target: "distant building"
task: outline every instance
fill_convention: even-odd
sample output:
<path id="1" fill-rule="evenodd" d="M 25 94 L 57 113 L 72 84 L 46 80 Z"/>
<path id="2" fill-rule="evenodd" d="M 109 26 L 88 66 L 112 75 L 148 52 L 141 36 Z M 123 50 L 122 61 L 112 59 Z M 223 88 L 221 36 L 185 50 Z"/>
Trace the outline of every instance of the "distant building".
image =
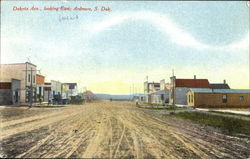
<path id="1" fill-rule="evenodd" d="M 73 96 L 77 96 L 78 94 L 77 83 L 63 83 L 66 84 L 69 86 L 69 92 L 68 93 L 69 97 Z"/>
<path id="2" fill-rule="evenodd" d="M 189 106 L 200 107 L 250 107 L 250 90 L 248 89 L 201 89 L 193 88 L 188 91 L 187 96 L 187 102 Z"/>
<path id="3" fill-rule="evenodd" d="M 0 82 L 4 82 L 11 83 L 14 85 L 19 82 L 14 82 L 15 84 L 12 83 L 13 81 L 13 79 L 21 81 L 20 82 L 19 94 L 20 96 L 20 103 L 22 104 L 27 103 L 31 101 L 35 101 L 36 91 L 36 68 L 37 66 L 31 63 L 27 62 L 25 63 L 5 64 L 1 64 L 0 67 Z"/>
<path id="4" fill-rule="evenodd" d="M 166 84 L 164 79 L 162 80 L 161 80 L 159 85 L 161 86 L 159 87 L 158 87 L 158 83 L 153 85 L 155 86 L 153 87 L 157 88 L 158 89 L 156 89 L 152 92 L 148 94 L 148 102 L 152 104 L 158 104 L 163 105 L 169 102 L 169 91 L 166 87 Z"/>
<path id="5" fill-rule="evenodd" d="M 62 83 L 58 81 L 52 80 L 51 81 L 51 89 L 53 96 L 57 95 L 61 96 L 61 91 Z"/>
<path id="6" fill-rule="evenodd" d="M 151 104 L 155 104 L 166 105 L 164 104 L 168 103 L 169 97 L 169 90 L 165 90 L 167 89 L 163 90 L 160 90 L 149 94 L 149 100 Z"/>
<path id="7" fill-rule="evenodd" d="M 186 94 L 190 88 L 211 88 L 211 87 L 208 80 L 206 79 L 196 79 L 196 76 L 194 76 L 194 79 L 176 79 L 176 77 L 174 76 L 169 78 L 171 82 L 169 85 L 170 89 L 169 96 L 169 104 L 174 104 L 187 105 L 187 98 Z"/>
<path id="8" fill-rule="evenodd" d="M 69 102 L 69 85 L 63 83 L 61 86 L 61 93 L 62 103 L 64 104 L 68 104 Z"/>
<path id="9" fill-rule="evenodd" d="M 160 90 L 160 83 L 150 82 L 146 82 L 148 81 L 144 82 L 144 90 L 145 98 L 145 102 L 151 103 L 151 101 L 150 94 L 154 92 L 156 92 Z"/>
<path id="10" fill-rule="evenodd" d="M 144 82 L 144 92 L 146 93 L 150 93 L 155 92 L 160 90 L 160 83 L 150 82 Z"/>
<path id="11" fill-rule="evenodd" d="M 51 81 L 51 89 L 53 100 L 52 98 L 53 104 L 61 104 L 60 101 L 61 103 L 62 91 L 62 83 L 58 81 L 52 80 Z"/>
<path id="12" fill-rule="evenodd" d="M 44 87 L 44 102 L 52 103 L 53 95 L 51 89 L 52 91 L 52 87 L 51 83 L 45 82 Z"/>
<path id="13" fill-rule="evenodd" d="M 229 85 L 226 83 L 226 80 L 224 80 L 223 83 L 214 83 L 210 84 L 211 88 L 214 89 L 230 89 Z"/>
<path id="14" fill-rule="evenodd" d="M 37 88 L 36 93 L 36 101 L 39 102 L 43 102 L 44 100 L 44 88 L 45 80 L 45 76 L 37 74 L 36 75 L 36 88 L 37 86 L 36 90 Z"/>

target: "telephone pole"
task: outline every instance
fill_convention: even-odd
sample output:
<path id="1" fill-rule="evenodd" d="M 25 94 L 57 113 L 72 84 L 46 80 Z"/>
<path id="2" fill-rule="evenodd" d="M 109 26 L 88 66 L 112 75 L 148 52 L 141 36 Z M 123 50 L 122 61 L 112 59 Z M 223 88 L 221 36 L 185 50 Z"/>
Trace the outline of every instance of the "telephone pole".
<path id="1" fill-rule="evenodd" d="M 173 76 L 172 79 L 173 84 L 172 88 L 173 92 L 172 90 L 173 96 L 173 106 L 175 106 L 175 82 L 174 69 L 172 71 Z"/>
<path id="2" fill-rule="evenodd" d="M 29 106 L 32 107 L 33 100 L 34 94 L 33 89 L 33 81 L 34 83 L 36 77 L 35 76 L 34 81 L 33 80 L 33 71 L 36 71 L 34 72 L 39 71 L 41 70 L 35 70 L 37 69 L 33 70 L 32 66 L 28 71 L 27 67 L 26 70 L 22 70 L 28 72 L 29 70 L 31 72 L 30 77 L 30 88 L 28 88 L 28 92 Z M 27 87 L 27 83 L 26 82 L 26 87 Z M 27 72 L 26 74 L 27 77 Z M 27 88 L 26 89 L 27 92 Z"/>

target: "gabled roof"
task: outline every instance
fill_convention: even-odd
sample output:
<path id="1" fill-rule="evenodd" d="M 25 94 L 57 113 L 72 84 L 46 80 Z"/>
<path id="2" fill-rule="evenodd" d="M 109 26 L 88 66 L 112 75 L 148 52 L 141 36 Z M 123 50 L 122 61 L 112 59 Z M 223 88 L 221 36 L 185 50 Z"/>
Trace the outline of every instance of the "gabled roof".
<path id="1" fill-rule="evenodd" d="M 211 88 L 208 80 L 206 79 L 175 79 L 175 87 L 180 87 L 195 88 Z"/>
<path id="2" fill-rule="evenodd" d="M 197 88 L 190 88 L 190 91 L 192 91 L 196 93 L 249 93 L 250 95 L 250 89 L 213 89 Z"/>
<path id="3" fill-rule="evenodd" d="M 159 95 L 168 93 L 168 90 L 160 90 L 152 93 L 148 93 L 150 94 Z"/>
<path id="4" fill-rule="evenodd" d="M 150 85 L 154 85 L 154 87 L 160 87 L 160 83 L 158 83 L 150 82 L 149 84 L 148 82 L 148 87 Z"/>
<path id="5" fill-rule="evenodd" d="M 219 84 L 210 84 L 211 88 L 216 89 L 230 89 L 229 85 L 228 84 L 224 84 L 223 83 Z"/>
<path id="6" fill-rule="evenodd" d="M 23 65 L 27 64 L 32 65 L 35 67 L 38 67 L 36 65 L 29 62 L 24 62 L 26 63 L 17 63 L 3 64 L 0 65 Z"/>

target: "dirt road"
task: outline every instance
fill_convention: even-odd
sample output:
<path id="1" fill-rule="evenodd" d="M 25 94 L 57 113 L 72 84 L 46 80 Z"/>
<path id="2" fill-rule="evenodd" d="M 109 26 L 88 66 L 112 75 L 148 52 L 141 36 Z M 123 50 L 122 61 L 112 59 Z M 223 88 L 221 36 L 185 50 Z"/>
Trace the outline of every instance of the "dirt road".
<path id="1" fill-rule="evenodd" d="M 68 157 L 87 158 L 95 157 L 106 158 L 208 158 L 246 158 L 250 157 L 250 141 L 246 139 L 241 139 L 225 135 L 218 130 L 208 127 L 204 127 L 175 118 L 162 116 L 153 111 L 135 107 L 134 103 L 124 102 L 97 102 L 78 106 L 72 106 L 56 108 L 34 108 L 28 109 L 24 107 L 0 107 L 0 113 L 1 123 L 0 128 L 1 132 L 0 137 L 0 157 L 19 157 L 64 158 Z"/>

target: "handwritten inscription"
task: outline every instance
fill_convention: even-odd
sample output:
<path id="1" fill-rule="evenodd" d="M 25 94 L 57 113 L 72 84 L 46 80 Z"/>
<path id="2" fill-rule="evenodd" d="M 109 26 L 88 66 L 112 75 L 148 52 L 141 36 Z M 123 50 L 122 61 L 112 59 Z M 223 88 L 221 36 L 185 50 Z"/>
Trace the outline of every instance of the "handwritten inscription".
<path id="1" fill-rule="evenodd" d="M 59 18 L 59 20 L 60 22 L 65 21 L 77 20 L 78 19 L 78 15 L 72 15 L 74 16 L 70 15 L 65 15 L 67 16 L 63 15 L 65 16 L 60 15 Z"/>

